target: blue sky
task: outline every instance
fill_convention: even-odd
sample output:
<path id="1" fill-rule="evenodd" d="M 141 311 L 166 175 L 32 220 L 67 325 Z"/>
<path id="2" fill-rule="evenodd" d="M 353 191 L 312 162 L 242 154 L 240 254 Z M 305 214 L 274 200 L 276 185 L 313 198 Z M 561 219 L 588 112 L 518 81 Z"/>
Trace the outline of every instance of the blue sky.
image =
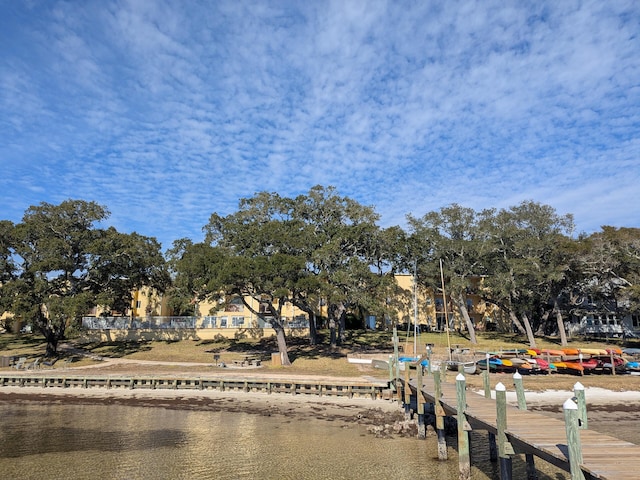
<path id="1" fill-rule="evenodd" d="M 524 2 L 484 1 L 251 1 L 112 1 L 0 0 L 0 218 L 19 222 L 26 208 L 44 201 L 56 204 L 68 198 L 98 201 L 112 212 L 108 223 L 122 231 L 154 236 L 167 248 L 180 237 L 202 240 L 202 228 L 214 211 L 224 215 L 236 211 L 239 199 L 266 190 L 293 197 L 318 184 L 335 186 L 340 193 L 377 208 L 382 226 L 403 225 L 407 213 L 417 216 L 453 203 L 477 209 L 508 207 L 530 199 L 575 216 L 576 233 L 598 231 L 601 225 L 640 227 L 640 3 L 634 0 Z"/>

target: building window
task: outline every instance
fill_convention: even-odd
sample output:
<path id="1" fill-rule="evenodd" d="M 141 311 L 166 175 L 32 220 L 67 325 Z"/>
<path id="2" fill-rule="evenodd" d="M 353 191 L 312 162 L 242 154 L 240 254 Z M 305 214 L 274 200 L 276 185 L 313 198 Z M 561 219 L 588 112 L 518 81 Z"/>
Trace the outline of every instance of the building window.
<path id="1" fill-rule="evenodd" d="M 226 328 L 228 325 L 227 326 L 228 318 L 225 316 L 221 317 L 220 318 L 220 328 Z"/>
<path id="2" fill-rule="evenodd" d="M 136 303 L 136 309 L 140 309 L 142 305 L 142 302 L 139 300 L 137 300 Z"/>
<path id="3" fill-rule="evenodd" d="M 202 327 L 203 328 L 216 328 L 217 324 L 217 317 L 215 316 L 205 316 L 203 320 Z"/>
<path id="4" fill-rule="evenodd" d="M 236 328 L 245 326 L 244 325 L 244 317 L 242 316 L 236 316 L 232 317 L 232 327 L 236 327 Z"/>

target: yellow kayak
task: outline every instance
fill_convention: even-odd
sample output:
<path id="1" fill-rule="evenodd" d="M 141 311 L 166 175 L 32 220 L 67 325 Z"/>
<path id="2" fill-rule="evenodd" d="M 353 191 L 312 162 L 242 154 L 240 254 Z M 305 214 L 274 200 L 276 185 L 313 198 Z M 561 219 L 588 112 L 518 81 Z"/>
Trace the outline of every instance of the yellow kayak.
<path id="1" fill-rule="evenodd" d="M 583 348 L 585 349 L 580 349 L 580 353 L 588 355 L 606 355 L 607 353 L 608 352 L 604 349 L 590 348 Z"/>

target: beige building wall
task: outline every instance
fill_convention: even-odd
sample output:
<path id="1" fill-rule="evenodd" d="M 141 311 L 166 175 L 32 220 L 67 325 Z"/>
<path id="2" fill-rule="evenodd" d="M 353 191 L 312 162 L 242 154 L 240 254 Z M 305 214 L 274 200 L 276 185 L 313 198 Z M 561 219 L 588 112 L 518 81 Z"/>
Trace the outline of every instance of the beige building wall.
<path id="1" fill-rule="evenodd" d="M 435 292 L 431 289 L 426 289 L 419 286 L 416 290 L 417 306 L 417 324 L 430 327 L 432 329 L 444 330 L 445 308 L 447 316 L 453 320 L 453 329 L 458 328 L 465 323 L 458 310 L 447 295 L 446 304 L 441 292 Z M 484 302 L 479 294 L 483 283 L 483 277 L 476 277 L 471 280 L 471 286 L 467 295 L 467 308 L 470 316 L 477 330 L 483 330 L 488 322 L 496 322 L 502 316 L 495 306 Z M 396 280 L 400 288 L 413 298 L 414 292 L 414 276 L 409 274 L 396 274 Z M 398 318 L 400 323 L 414 323 L 415 312 L 414 312 L 413 300 L 406 307 L 398 311 Z"/>

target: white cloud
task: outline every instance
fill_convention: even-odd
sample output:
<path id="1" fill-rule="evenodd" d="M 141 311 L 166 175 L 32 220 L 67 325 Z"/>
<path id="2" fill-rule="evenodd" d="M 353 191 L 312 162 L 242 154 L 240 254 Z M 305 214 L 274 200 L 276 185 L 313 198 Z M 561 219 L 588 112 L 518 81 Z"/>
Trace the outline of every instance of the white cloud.
<path id="1" fill-rule="evenodd" d="M 201 238 L 201 229 L 212 212 L 231 213 L 240 199 L 263 189 L 293 196 L 316 184 L 335 185 L 342 194 L 376 206 L 385 225 L 404 222 L 405 213 L 419 215 L 452 203 L 478 208 L 510 206 L 529 199 L 551 204 L 561 213 L 575 213 L 579 230 L 593 230 L 604 224 L 635 226 L 640 212 L 637 190 L 639 145 L 636 133 L 640 114 L 640 41 L 636 33 L 640 9 L 634 2 L 543 2 L 505 7 L 502 2 L 423 4 L 388 2 L 256 3 L 236 2 L 195 3 L 116 1 L 81 5 L 56 2 L 34 11 L 19 3 L 3 5 L 0 28 L 10 41 L 0 44 L 0 185 L 7 194 L 0 202 L 4 217 L 17 220 L 28 205 L 74 197 L 106 203 L 118 228 L 159 237 L 166 247 L 178 237 Z"/>

